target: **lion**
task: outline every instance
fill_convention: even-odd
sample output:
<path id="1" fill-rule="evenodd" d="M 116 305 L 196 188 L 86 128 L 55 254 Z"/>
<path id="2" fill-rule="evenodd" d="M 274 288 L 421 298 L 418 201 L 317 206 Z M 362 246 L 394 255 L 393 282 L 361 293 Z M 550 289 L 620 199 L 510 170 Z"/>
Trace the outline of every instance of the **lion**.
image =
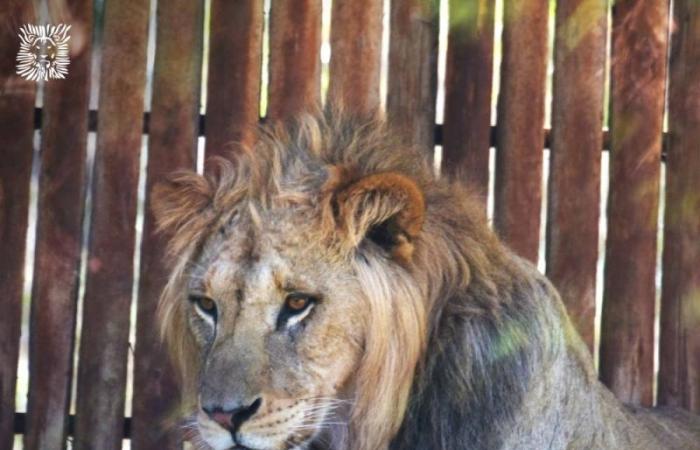
<path id="1" fill-rule="evenodd" d="M 242 148 L 229 160 L 219 160 L 207 176 L 181 171 L 155 187 L 151 196 L 152 210 L 160 230 L 169 235 L 168 249 L 173 268 L 158 309 L 163 333 L 181 378 L 183 397 L 181 415 L 197 448 L 270 450 L 293 449 L 370 450 L 545 449 L 700 449 L 700 423 L 697 417 L 672 409 L 649 410 L 624 406 L 598 381 L 590 354 L 571 325 L 557 291 L 535 267 L 506 248 L 489 228 L 480 200 L 467 186 L 437 177 L 422 154 L 392 134 L 381 119 L 344 113 L 338 107 L 303 116 L 289 125 L 277 123 L 263 127 L 253 148 Z"/>
<path id="2" fill-rule="evenodd" d="M 17 74 L 30 81 L 47 81 L 51 79 L 65 79 L 68 73 L 69 55 L 70 25 L 58 24 L 60 25 L 26 25 L 20 28 L 20 47 L 17 57 Z"/>

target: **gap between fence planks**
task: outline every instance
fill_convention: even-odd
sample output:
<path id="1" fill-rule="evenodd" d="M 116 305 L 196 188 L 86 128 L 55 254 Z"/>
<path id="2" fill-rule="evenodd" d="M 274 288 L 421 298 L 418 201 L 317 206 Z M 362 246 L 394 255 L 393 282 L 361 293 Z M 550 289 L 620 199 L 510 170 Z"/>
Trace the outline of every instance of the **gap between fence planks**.
<path id="1" fill-rule="evenodd" d="M 72 0 L 54 11 L 59 15 L 51 18 L 51 23 L 70 23 L 71 29 L 69 75 L 66 80 L 50 81 L 45 84 L 37 225 L 30 325 L 29 388 L 26 431 L 24 445 L 25 450 L 59 449 L 65 447 L 70 401 L 82 236 L 83 206 L 86 174 L 87 116 L 89 101 L 92 28 L 92 0 Z"/>
<path id="2" fill-rule="evenodd" d="M 270 16 L 270 42 L 268 100 L 266 117 L 273 121 L 292 117 L 303 112 L 309 112 L 320 106 L 320 57 L 322 5 L 321 0 L 272 1 Z"/>
<path id="3" fill-rule="evenodd" d="M 206 112 L 207 116 L 206 141 L 205 147 L 207 158 L 214 156 L 224 156 L 229 152 L 234 150 L 237 144 L 249 145 L 253 143 L 254 133 L 260 115 L 260 84 L 262 53 L 263 15 L 263 0 L 211 0 L 210 41 L 208 71 Z"/>
<path id="4" fill-rule="evenodd" d="M 100 93 L 100 108 L 92 196 L 93 204 L 79 358 L 76 429 L 73 449 L 115 450 L 121 448 L 124 411 L 130 311 L 132 291 L 138 164 L 142 138 L 141 132 L 146 65 L 146 48 L 150 2 L 146 0 L 106 0 L 105 4 Z"/>
<path id="5" fill-rule="evenodd" d="M 648 406 L 652 404 L 655 298 L 656 251 L 661 143 L 665 90 L 669 0 L 629 0 L 616 3 L 613 9 L 611 95 L 611 130 L 612 136 L 608 209 L 608 231 L 605 270 L 605 281 L 600 350 L 600 377 L 623 402 Z"/>
<path id="6" fill-rule="evenodd" d="M 454 178 L 465 179 L 477 189 L 483 200 L 483 207 L 486 212 L 489 184 L 489 156 L 491 144 L 491 123 L 495 6 L 495 2 L 488 0 L 465 0 L 460 2 L 454 1 L 450 2 L 449 26 L 445 83 L 442 167 L 443 173 Z"/>
<path id="7" fill-rule="evenodd" d="M 427 159 L 432 160 L 435 146 L 434 141 L 435 107 L 436 99 L 439 16 L 439 0 L 405 0 L 391 2 L 390 24 L 388 82 L 386 109 L 387 119 L 390 125 L 406 139 L 424 153 Z"/>
<path id="8" fill-rule="evenodd" d="M 88 113 L 88 132 L 94 132 L 97 130 L 97 124 L 98 110 L 91 109 Z M 434 133 L 435 145 L 443 145 L 444 126 L 440 124 L 435 124 L 434 129 Z M 42 126 L 42 108 L 34 108 L 34 128 L 39 130 Z M 150 131 L 150 113 L 146 111 L 143 115 L 142 133 L 147 135 Z M 602 134 L 603 136 L 601 151 L 608 151 L 610 144 L 610 135 L 608 130 L 603 130 Z M 206 117 L 200 113 L 198 129 L 199 136 L 205 136 L 206 128 Z M 550 149 L 551 145 L 551 129 L 543 128 L 544 140 L 544 149 Z M 660 157 L 661 162 L 665 161 L 668 133 L 663 133 L 662 151 Z M 496 147 L 496 126 L 491 126 L 489 131 L 490 143 L 492 147 Z M 261 116 L 258 123 L 264 123 L 266 119 Z"/>
<path id="9" fill-rule="evenodd" d="M 670 60 L 669 89 L 669 128 L 670 138 L 666 169 L 666 198 L 664 228 L 663 281 L 661 312 L 661 329 L 658 403 L 682 407 L 700 414 L 700 269 L 700 175 L 700 76 L 700 3 L 693 0 L 674 0 L 674 23 L 678 27 L 673 34 Z"/>
<path id="10" fill-rule="evenodd" d="M 25 81 L 15 74 L 16 57 L 19 44 L 18 32 L 21 25 L 34 22 L 35 13 L 32 2 L 7 1 L 0 3 L 0 23 L 7 24 L 0 29 L 0 146 L 3 156 L 0 160 L 0 247 L 2 254 L 0 261 L 0 367 L 0 448 L 11 448 L 14 440 L 13 429 L 23 290 L 25 246 L 27 229 L 29 190 L 33 149 L 33 117 L 36 83 L 32 81 Z"/>
<path id="11" fill-rule="evenodd" d="M 558 289 L 574 324 L 590 351 L 594 351 L 594 321 L 596 313 L 596 284 L 600 199 L 600 166 L 603 135 L 602 130 L 606 56 L 608 0 L 559 0 L 557 4 L 555 36 L 552 126 L 552 149 L 550 156 L 546 252 L 547 275 Z"/>
<path id="12" fill-rule="evenodd" d="M 380 105 L 380 79 L 381 55 L 383 0 L 334 0 L 332 6 L 331 40 L 332 53 L 330 63 L 330 76 L 328 98 L 331 102 L 342 104 L 352 111 L 359 113 L 374 112 Z"/>
<path id="13" fill-rule="evenodd" d="M 158 301 L 168 278 L 169 268 L 166 264 L 165 246 L 167 237 L 156 233 L 156 223 L 150 208 L 150 193 L 154 185 L 176 170 L 194 170 L 197 148 L 203 36 L 203 3 L 189 0 L 159 0 L 157 8 L 157 32 L 153 79 L 153 93 L 149 142 L 146 189 L 138 298 L 132 416 L 132 450 L 166 450 L 182 448 L 180 426 L 172 420 L 172 415 L 177 409 L 180 396 L 177 378 L 169 362 L 167 352 L 161 342 L 156 314 Z"/>
<path id="14" fill-rule="evenodd" d="M 494 226 L 500 237 L 517 253 L 533 262 L 537 262 L 539 245 L 542 178 L 542 164 L 544 140 L 543 129 L 547 54 L 547 26 L 549 6 L 549 0 L 509 0 L 504 3 L 503 56 L 501 67 L 501 84 L 498 102 L 498 113 L 495 196 Z"/>

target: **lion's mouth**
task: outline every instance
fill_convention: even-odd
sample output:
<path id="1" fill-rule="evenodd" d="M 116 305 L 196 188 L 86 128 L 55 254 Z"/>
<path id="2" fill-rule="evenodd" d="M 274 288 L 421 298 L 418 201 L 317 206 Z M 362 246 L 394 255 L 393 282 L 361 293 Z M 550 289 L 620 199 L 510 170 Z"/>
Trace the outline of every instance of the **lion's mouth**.
<path id="1" fill-rule="evenodd" d="M 249 447 L 239 444 L 234 444 L 234 446 L 229 448 L 229 450 L 265 450 L 263 449 L 258 449 Z"/>
<path id="2" fill-rule="evenodd" d="M 237 442 L 235 438 L 234 437 L 234 442 L 233 446 L 228 449 L 231 450 L 257 450 L 243 445 Z"/>

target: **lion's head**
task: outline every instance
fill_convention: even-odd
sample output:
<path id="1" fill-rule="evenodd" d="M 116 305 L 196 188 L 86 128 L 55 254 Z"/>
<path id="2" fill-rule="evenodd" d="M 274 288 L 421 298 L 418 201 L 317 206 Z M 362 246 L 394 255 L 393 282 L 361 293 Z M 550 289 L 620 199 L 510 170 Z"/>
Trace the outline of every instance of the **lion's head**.
<path id="1" fill-rule="evenodd" d="M 17 57 L 18 64 L 16 73 L 26 79 L 36 81 L 54 79 L 64 79 L 68 73 L 69 53 L 68 44 L 70 37 L 69 33 L 71 26 L 61 25 L 26 25 L 20 28 L 20 47 Z"/>
<path id="2" fill-rule="evenodd" d="M 163 330 L 183 377 L 186 414 L 194 418 L 200 439 L 213 448 L 286 449 L 345 436 L 355 449 L 370 450 L 386 446 L 401 425 L 417 364 L 426 346 L 430 301 L 441 287 L 437 279 L 469 279 L 463 261 L 452 260 L 449 267 L 437 267 L 431 252 L 449 253 L 446 242 L 450 239 L 437 221 L 427 221 L 428 201 L 444 196 L 423 156 L 391 138 L 382 125 L 328 115 L 306 118 L 290 129 L 277 126 L 263 131 L 256 147 L 239 153 L 232 162 L 220 161 L 210 177 L 180 172 L 156 187 L 152 198 L 153 210 L 160 227 L 172 235 L 170 251 L 176 264 L 160 304 Z M 443 241 L 429 235 L 444 235 Z"/>

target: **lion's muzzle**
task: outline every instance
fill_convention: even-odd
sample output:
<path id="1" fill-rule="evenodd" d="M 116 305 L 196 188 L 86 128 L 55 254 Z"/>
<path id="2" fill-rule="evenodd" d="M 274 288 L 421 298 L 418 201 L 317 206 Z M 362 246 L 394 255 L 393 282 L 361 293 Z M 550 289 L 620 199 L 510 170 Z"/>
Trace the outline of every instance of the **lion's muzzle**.
<path id="1" fill-rule="evenodd" d="M 250 404 L 237 407 L 232 409 L 226 410 L 220 407 L 215 407 L 211 408 L 203 407 L 204 412 L 213 420 L 226 429 L 230 431 L 235 437 L 235 434 L 242 424 L 256 413 L 262 402 L 262 398 L 258 398 Z"/>

